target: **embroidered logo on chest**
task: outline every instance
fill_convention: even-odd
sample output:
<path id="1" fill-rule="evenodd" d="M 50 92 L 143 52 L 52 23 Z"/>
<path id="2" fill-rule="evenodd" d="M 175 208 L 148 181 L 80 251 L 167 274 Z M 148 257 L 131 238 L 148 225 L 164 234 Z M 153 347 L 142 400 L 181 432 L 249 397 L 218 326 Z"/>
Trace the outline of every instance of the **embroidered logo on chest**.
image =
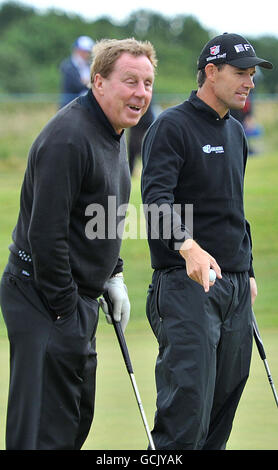
<path id="1" fill-rule="evenodd" d="M 220 154 L 224 153 L 224 149 L 223 146 L 212 146 L 209 144 L 208 144 L 204 146 L 203 145 L 202 149 L 204 153 L 208 154 L 212 154 L 212 153 L 216 154 Z"/>

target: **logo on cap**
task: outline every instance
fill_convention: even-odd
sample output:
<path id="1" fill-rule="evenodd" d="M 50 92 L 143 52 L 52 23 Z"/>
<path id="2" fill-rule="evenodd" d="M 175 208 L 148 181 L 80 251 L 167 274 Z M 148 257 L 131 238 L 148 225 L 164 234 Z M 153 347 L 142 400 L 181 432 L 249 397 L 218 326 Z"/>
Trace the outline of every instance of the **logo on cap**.
<path id="1" fill-rule="evenodd" d="M 210 53 L 211 55 L 215 55 L 219 54 L 220 50 L 220 45 L 217 45 L 210 47 Z"/>
<path id="2" fill-rule="evenodd" d="M 246 51 L 248 52 L 251 49 L 254 53 L 254 50 L 251 44 L 247 43 L 245 44 L 240 44 L 234 45 L 234 48 L 236 51 L 238 53 Z"/>

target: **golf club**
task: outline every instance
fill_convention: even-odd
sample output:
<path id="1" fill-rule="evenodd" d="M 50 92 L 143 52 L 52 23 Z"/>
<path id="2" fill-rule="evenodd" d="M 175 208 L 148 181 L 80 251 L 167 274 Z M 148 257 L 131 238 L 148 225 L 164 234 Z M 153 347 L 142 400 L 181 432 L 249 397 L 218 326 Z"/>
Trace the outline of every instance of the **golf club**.
<path id="1" fill-rule="evenodd" d="M 253 329 L 254 337 L 257 347 L 260 356 L 264 363 L 264 364 L 268 378 L 269 383 L 271 387 L 277 407 L 278 407 L 278 398 L 276 390 L 273 381 L 268 364 L 266 359 L 266 355 L 263 344 L 258 327 L 253 309 L 252 312 L 252 317 Z"/>
<path id="2" fill-rule="evenodd" d="M 151 450 L 155 450 L 155 447 L 147 421 L 141 400 L 138 388 L 136 382 L 128 350 L 124 335 L 122 330 L 121 323 L 114 320 L 113 313 L 113 307 L 111 301 L 107 292 L 105 292 L 103 296 L 108 306 L 108 310 L 115 330 L 116 334 L 122 353 L 130 379 L 132 384 L 136 399 L 141 415 L 148 438 Z"/>

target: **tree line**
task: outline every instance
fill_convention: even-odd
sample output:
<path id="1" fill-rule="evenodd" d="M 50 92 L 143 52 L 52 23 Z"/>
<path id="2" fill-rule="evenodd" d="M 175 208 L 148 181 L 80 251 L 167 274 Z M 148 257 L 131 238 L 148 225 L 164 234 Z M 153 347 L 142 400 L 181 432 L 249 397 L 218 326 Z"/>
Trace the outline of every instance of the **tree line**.
<path id="1" fill-rule="evenodd" d="M 93 39 L 134 37 L 138 39 L 151 41 L 156 50 L 158 59 L 158 71 L 155 86 L 156 93 L 187 93 L 196 86 L 196 65 L 198 56 L 202 47 L 210 38 L 219 33 L 205 29 L 194 16 L 180 15 L 173 18 L 168 18 L 158 13 L 147 10 L 139 10 L 133 13 L 124 21 L 120 24 L 115 24 L 109 17 L 104 17 L 91 21 L 87 21 L 78 15 L 73 15 L 54 9 L 50 9 L 42 13 L 31 7 L 15 2 L 5 2 L 0 9 L 0 93 L 59 93 L 60 79 L 59 66 L 62 60 L 71 53 L 71 47 L 75 39 L 81 35 L 88 35 Z M 277 64 L 278 52 L 278 38 L 271 36 L 257 37 L 247 37 L 255 47 L 257 54 Z M 272 72 L 262 72 L 257 87 L 260 92 L 267 93 L 277 93 L 278 73 L 275 67 Z"/>

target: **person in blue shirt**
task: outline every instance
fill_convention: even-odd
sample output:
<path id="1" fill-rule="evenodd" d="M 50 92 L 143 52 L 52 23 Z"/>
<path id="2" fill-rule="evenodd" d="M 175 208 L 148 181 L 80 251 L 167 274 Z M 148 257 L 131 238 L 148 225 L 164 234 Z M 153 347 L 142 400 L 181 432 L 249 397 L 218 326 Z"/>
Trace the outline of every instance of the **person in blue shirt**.
<path id="1" fill-rule="evenodd" d="M 60 66 L 61 78 L 61 92 L 60 109 L 79 96 L 85 94 L 88 90 L 90 79 L 90 66 L 92 50 L 94 42 L 89 36 L 79 36 L 74 43 L 71 56 L 63 60 Z"/>

